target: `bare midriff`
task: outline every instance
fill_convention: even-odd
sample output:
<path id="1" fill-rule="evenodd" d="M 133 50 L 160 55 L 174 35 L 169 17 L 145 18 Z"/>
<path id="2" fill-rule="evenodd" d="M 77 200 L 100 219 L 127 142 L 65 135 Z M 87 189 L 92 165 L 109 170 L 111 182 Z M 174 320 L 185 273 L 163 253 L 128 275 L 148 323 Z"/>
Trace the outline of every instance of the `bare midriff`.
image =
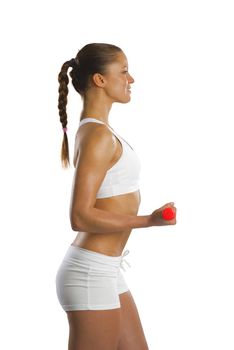
<path id="1" fill-rule="evenodd" d="M 103 233 L 99 233 L 81 232 L 79 231 L 72 245 L 89 250 L 97 252 L 103 254 L 111 256 L 120 256 L 128 240 L 132 230 L 124 230 L 126 231 Z M 140 190 L 135 192 L 129 193 L 112 197 L 99 199 L 96 200 L 95 208 L 96 208 L 120 214 L 133 215 L 137 215 L 139 208 L 141 199 L 140 194 Z"/>

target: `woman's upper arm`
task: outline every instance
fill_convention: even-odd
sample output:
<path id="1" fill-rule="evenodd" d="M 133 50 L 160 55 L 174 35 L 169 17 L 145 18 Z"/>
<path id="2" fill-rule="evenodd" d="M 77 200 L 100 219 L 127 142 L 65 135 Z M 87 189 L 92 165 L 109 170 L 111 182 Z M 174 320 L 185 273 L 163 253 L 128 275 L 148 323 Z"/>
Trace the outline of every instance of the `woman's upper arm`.
<path id="1" fill-rule="evenodd" d="M 94 207 L 96 200 L 96 195 L 108 169 L 109 169 L 115 152 L 116 143 L 112 133 L 105 126 L 101 125 L 92 128 L 84 134 L 80 141 L 79 148 L 79 152 L 74 176 L 71 201 L 70 214 L 72 225 L 80 215 L 87 213 L 90 208 Z"/>

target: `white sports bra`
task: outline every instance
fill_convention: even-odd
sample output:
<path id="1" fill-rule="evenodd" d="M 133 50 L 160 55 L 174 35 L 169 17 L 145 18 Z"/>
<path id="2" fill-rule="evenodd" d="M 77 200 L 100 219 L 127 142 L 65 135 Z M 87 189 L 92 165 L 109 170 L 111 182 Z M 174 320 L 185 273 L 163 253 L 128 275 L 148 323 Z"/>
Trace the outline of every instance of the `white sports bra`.
<path id="1" fill-rule="evenodd" d="M 79 126 L 83 125 L 89 122 L 93 122 L 98 123 L 105 124 L 110 130 L 117 138 L 120 142 L 122 146 L 122 153 L 120 157 L 116 163 L 107 171 L 104 179 L 97 193 L 96 198 L 105 198 L 123 194 L 133 192 L 139 190 L 139 175 L 141 166 L 140 161 L 138 157 L 130 145 L 122 138 L 111 128 L 105 123 L 97 119 L 93 118 L 84 118 L 79 124 Z"/>

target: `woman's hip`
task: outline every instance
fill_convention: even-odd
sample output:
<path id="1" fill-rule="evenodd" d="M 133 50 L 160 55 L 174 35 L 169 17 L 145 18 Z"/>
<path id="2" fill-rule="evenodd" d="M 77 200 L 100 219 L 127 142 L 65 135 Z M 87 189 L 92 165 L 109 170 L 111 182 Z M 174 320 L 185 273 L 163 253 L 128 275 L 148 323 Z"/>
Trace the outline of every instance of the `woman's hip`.
<path id="1" fill-rule="evenodd" d="M 77 310 L 100 309 L 107 309 L 120 307 L 119 299 L 118 295 L 128 290 L 128 288 L 120 269 L 121 265 L 123 262 L 123 257 L 114 257 L 108 256 L 71 245 L 67 251 L 63 260 L 58 270 L 56 277 L 56 290 L 59 301 L 65 311 Z"/>

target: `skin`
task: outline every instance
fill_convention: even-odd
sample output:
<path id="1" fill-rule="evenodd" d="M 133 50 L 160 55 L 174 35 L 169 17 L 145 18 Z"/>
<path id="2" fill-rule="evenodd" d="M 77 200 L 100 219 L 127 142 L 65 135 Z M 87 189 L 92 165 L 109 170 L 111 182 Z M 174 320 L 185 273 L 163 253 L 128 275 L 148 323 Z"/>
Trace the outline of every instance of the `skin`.
<path id="1" fill-rule="evenodd" d="M 118 56 L 116 61 L 108 67 L 108 73 L 104 76 L 100 74 L 94 74 L 92 88 L 89 89 L 84 99 L 84 107 L 81 116 L 81 120 L 86 116 L 92 117 L 100 120 L 109 125 L 108 116 L 114 102 L 126 103 L 130 101 L 130 92 L 131 84 L 135 81 L 128 71 L 128 63 L 125 55 L 121 52 Z M 88 232 L 79 232 L 72 245 L 74 245 L 108 255 L 115 256 L 121 255 L 132 229 L 128 229 L 117 232 L 111 233 L 112 232 L 95 234 Z M 94 146 L 100 137 L 110 139 L 106 142 L 109 143 L 108 152 L 111 154 L 108 163 L 103 163 L 103 168 L 111 168 L 117 161 L 120 157 L 122 152 L 122 147 L 120 143 L 106 126 L 94 123 L 88 123 L 79 128 L 76 137 L 74 156 L 74 166 L 76 165 L 81 141 L 85 144 L 85 140 L 90 134 L 93 138 Z M 94 207 L 115 213 L 122 213 L 132 215 L 137 215 L 140 203 L 140 191 L 135 192 L 108 198 L 95 199 Z M 84 207 L 87 203 L 87 191 L 85 197 L 86 198 L 76 197 L 79 207 Z M 91 151 L 86 159 L 86 164 L 94 162 Z M 101 154 L 101 158 L 105 161 L 104 154 Z M 75 203 L 71 203 L 72 207 L 76 207 Z M 103 152 L 107 153 L 104 148 Z"/>
<path id="2" fill-rule="evenodd" d="M 121 256 L 133 228 L 137 228 L 155 226 L 172 225 L 176 224 L 176 219 L 166 221 L 162 219 L 161 212 L 166 207 L 171 207 L 176 211 L 173 203 L 168 203 L 160 208 L 155 210 L 149 215 L 137 216 L 141 199 L 139 191 L 107 198 L 96 199 L 96 194 L 106 173 L 120 158 L 122 151 L 121 143 L 112 133 L 108 127 L 109 123 L 109 113 L 114 102 L 127 103 L 131 100 L 130 87 L 135 81 L 128 71 L 128 61 L 123 51 L 116 56 L 116 60 L 108 66 L 105 74 L 97 73 L 93 75 L 89 88 L 83 97 L 83 109 L 81 113 L 81 120 L 86 117 L 90 117 L 98 119 L 106 124 L 88 123 L 83 125 L 78 129 L 75 142 L 74 161 L 75 171 L 71 198 L 70 213 L 71 225 L 74 231 L 78 231 L 77 235 L 72 244 L 76 246 L 111 256 Z M 67 312 L 70 327 L 69 350 L 87 349 L 140 350 L 148 349 L 148 347 L 135 303 L 130 291 L 119 295 L 121 304 L 121 309 L 97 311 L 75 311 Z"/>

